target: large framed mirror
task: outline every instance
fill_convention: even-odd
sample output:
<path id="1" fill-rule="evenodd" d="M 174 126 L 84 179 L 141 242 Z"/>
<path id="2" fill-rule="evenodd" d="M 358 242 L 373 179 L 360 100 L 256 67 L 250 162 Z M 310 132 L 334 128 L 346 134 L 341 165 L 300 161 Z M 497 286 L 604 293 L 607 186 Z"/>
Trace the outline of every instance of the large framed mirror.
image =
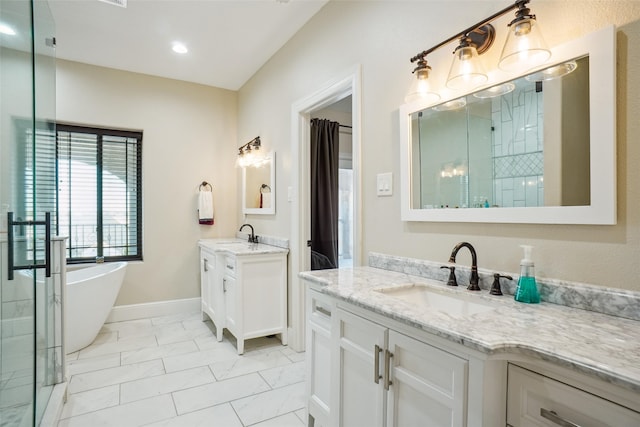
<path id="1" fill-rule="evenodd" d="M 248 166 L 243 168 L 242 193 L 242 206 L 244 214 L 275 214 L 276 181 L 275 180 L 275 152 L 272 151 L 266 155 L 267 160 L 258 166 Z"/>
<path id="2" fill-rule="evenodd" d="M 436 105 L 406 104 L 400 108 L 401 186 L 402 219 L 406 221 L 593 224 L 616 224 L 615 47 L 615 28 L 609 27 L 555 48 L 549 63 L 524 75 L 508 76 L 502 75 L 491 84 L 472 93 L 459 95 Z"/>

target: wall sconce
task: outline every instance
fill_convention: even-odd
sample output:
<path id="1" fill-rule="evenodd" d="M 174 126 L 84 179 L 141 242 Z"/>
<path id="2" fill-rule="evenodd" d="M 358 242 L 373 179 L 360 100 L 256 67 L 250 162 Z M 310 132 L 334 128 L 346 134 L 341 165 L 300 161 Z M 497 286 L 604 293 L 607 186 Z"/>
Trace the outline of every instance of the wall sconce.
<path id="1" fill-rule="evenodd" d="M 488 78 L 479 57 L 491 47 L 495 38 L 495 30 L 491 22 L 511 11 L 516 10 L 515 17 L 508 25 L 509 31 L 498 65 L 500 69 L 510 72 L 528 70 L 545 62 L 551 54 L 542 37 L 535 17 L 526 6 L 531 0 L 516 0 L 515 3 L 428 49 L 419 53 L 410 59 L 411 63 L 417 62 L 417 66 L 413 71 L 418 80 L 427 80 L 430 68 L 425 60 L 427 55 L 459 38 L 459 44 L 454 53 L 454 58 L 447 79 L 446 86 L 451 89 L 469 91 L 487 82 Z M 410 102 L 413 89 L 413 85 L 404 101 Z M 429 102 L 438 101 L 439 97 Z"/>
<path id="2" fill-rule="evenodd" d="M 255 137 L 255 138 L 238 148 L 238 156 L 236 166 L 244 168 L 247 167 L 260 167 L 270 160 L 266 157 L 259 154 L 261 146 L 260 136 Z"/>

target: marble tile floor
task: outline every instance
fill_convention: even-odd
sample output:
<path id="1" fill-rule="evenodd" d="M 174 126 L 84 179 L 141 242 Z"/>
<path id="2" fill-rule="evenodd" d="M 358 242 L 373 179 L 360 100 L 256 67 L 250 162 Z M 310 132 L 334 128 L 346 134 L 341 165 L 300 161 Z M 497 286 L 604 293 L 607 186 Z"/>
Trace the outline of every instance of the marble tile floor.
<path id="1" fill-rule="evenodd" d="M 245 341 L 245 355 L 237 356 L 234 337 L 226 335 L 220 343 L 215 338 L 211 321 L 202 322 L 200 312 L 178 315 L 106 324 L 92 345 L 68 356 L 69 395 L 57 427 L 92 426 L 159 426 L 189 427 L 204 426 L 227 427 L 300 427 L 305 425 L 304 380 L 304 353 L 298 353 L 281 344 L 277 338 L 261 338 Z"/>

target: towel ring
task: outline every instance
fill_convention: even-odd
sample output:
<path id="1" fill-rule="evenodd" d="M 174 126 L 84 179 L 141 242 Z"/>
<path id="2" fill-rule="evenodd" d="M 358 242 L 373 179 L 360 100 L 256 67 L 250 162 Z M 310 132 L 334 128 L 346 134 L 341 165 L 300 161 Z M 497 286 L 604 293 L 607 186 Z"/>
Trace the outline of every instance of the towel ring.
<path id="1" fill-rule="evenodd" d="M 199 186 L 199 191 L 202 191 L 203 187 L 207 187 L 207 185 L 212 193 L 213 190 L 212 185 L 209 183 L 205 181 L 203 181 Z"/>
<path id="2" fill-rule="evenodd" d="M 262 184 L 260 189 L 260 193 L 264 193 L 263 189 L 268 189 L 268 191 L 270 194 L 271 190 L 270 186 L 266 184 Z"/>

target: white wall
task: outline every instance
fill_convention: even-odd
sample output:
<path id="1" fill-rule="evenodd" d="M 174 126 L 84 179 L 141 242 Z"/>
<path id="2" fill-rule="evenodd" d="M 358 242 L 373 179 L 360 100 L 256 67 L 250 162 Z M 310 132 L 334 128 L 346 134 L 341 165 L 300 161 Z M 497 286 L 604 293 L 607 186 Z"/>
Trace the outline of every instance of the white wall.
<path id="1" fill-rule="evenodd" d="M 237 93 L 206 86 L 59 60 L 57 64 L 57 120 L 95 126 L 136 129 L 143 129 L 143 214 L 144 236 L 143 249 L 144 261 L 130 264 L 116 304 L 120 305 L 187 298 L 200 297 L 197 239 L 234 236 L 238 213 L 235 206 L 238 189 L 234 159 L 236 151 L 236 115 Z M 200 226 L 197 221 L 197 188 L 204 179 L 214 185 L 215 226 Z"/>
<path id="2" fill-rule="evenodd" d="M 373 251 L 433 260 L 447 260 L 452 247 L 461 240 L 468 240 L 477 248 L 480 268 L 517 272 L 521 252 L 518 245 L 524 242 L 536 246 L 535 256 L 538 275 L 629 289 L 640 290 L 637 265 L 640 257 L 640 146 L 636 143 L 640 128 L 640 112 L 640 51 L 635 48 L 640 42 L 640 3 L 633 1 L 599 1 L 535 0 L 530 6 L 538 18 L 548 43 L 553 46 L 612 24 L 618 25 L 618 224 L 614 226 L 567 226 L 545 225 L 408 223 L 400 221 L 398 111 L 409 85 L 411 66 L 408 58 L 504 7 L 505 1 L 331 1 L 239 91 L 238 129 L 239 141 L 247 141 L 259 134 L 278 154 L 277 183 L 279 192 L 276 217 L 250 217 L 258 233 L 289 237 L 291 217 L 286 191 L 291 182 L 292 163 L 297 160 L 291 158 L 291 105 L 358 64 L 362 65 L 363 97 L 362 120 L 363 254 Z M 376 173 L 394 172 L 394 197 L 377 198 L 375 194 Z M 453 46 L 441 49 L 444 60 L 437 54 L 429 61 L 432 67 L 449 68 Z M 459 262 L 470 262 L 461 255 Z M 505 25 L 510 17 L 499 21 Z M 497 29 L 504 34 L 504 26 Z"/>

